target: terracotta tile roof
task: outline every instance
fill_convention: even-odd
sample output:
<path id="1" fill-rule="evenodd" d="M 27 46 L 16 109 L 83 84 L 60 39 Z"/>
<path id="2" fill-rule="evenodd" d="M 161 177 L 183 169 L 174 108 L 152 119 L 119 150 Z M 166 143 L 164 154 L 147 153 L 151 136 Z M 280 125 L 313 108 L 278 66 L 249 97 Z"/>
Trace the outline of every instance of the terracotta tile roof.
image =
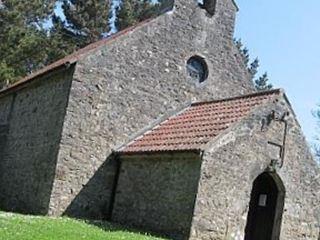
<path id="1" fill-rule="evenodd" d="M 179 151 L 200 150 L 211 140 L 232 125 L 250 113 L 255 107 L 273 99 L 281 93 L 281 90 L 274 90 L 243 96 L 227 99 L 208 102 L 196 103 L 192 105 L 178 114 L 170 118 L 163 122 L 122 148 L 117 152 L 126 154 L 135 153 L 141 153 L 169 151 Z"/>
<path id="2" fill-rule="evenodd" d="M 69 65 L 75 63 L 80 59 L 84 57 L 100 47 L 110 43 L 117 39 L 119 37 L 125 35 L 134 30 L 152 21 L 155 18 L 150 18 L 135 25 L 127 28 L 115 34 L 110 37 L 100 40 L 89 45 L 51 64 L 23 78 L 4 89 L 0 89 L 0 97 L 5 94 L 12 91 L 22 87 L 27 83 L 37 78 L 38 77 L 48 73 L 66 65 Z"/>

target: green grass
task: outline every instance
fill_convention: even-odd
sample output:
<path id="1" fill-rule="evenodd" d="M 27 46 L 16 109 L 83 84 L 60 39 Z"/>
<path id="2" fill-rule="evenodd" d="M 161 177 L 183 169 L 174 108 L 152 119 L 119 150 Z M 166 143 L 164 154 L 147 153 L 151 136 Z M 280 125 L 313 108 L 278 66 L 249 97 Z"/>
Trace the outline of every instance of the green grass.
<path id="1" fill-rule="evenodd" d="M 106 222 L 95 222 L 89 223 L 84 221 L 65 218 L 55 218 L 43 217 L 27 216 L 23 215 L 0 212 L 0 239 L 3 240 L 120 240 L 124 239 L 133 240 L 160 240 L 160 238 L 156 238 L 149 235 L 136 233 L 125 230 Z"/>

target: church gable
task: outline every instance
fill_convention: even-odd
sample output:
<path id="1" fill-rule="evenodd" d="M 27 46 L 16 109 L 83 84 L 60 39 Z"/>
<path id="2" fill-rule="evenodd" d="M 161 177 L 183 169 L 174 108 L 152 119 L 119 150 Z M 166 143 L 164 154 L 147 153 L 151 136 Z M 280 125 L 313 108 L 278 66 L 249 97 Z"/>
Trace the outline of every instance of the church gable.
<path id="1" fill-rule="evenodd" d="M 292 109 L 285 94 L 281 93 L 274 101 L 270 101 L 255 109 L 238 123 L 234 125 L 227 131 L 208 143 L 203 153 L 200 179 L 199 184 L 190 239 L 207 239 L 210 235 L 216 238 L 255 239 L 300 239 L 303 234 L 307 238 L 314 239 L 318 238 L 320 186 L 319 177 L 320 172 L 314 160 Z M 300 228 L 301 224 L 308 227 Z"/>
<path id="2" fill-rule="evenodd" d="M 52 214 L 61 214 L 76 196 L 81 193 L 82 186 L 94 177 L 95 169 L 106 160 L 116 147 L 128 141 L 128 137 L 139 131 L 156 119 L 170 112 L 175 111 L 187 103 L 193 101 L 202 101 L 222 98 L 251 93 L 255 90 L 247 70 L 233 43 L 232 37 L 236 8 L 230 0 L 217 1 L 216 13 L 211 16 L 194 1 L 177 0 L 173 11 L 166 13 L 119 36 L 115 39 L 100 46 L 78 60 L 75 68 L 74 79 L 72 83 L 60 149 L 57 172 L 72 172 L 68 176 L 68 181 L 57 179 L 54 185 L 51 202 Z M 90 198 L 94 198 L 98 203 L 93 205 L 94 201 L 79 203 L 83 207 L 82 212 L 98 212 L 97 205 L 101 205 L 104 200 L 108 203 L 113 187 L 112 182 L 102 186 L 97 186 L 96 190 L 90 194 Z M 197 76 L 202 70 L 188 71 L 188 61 L 193 58 L 203 60 L 208 68 L 203 82 Z M 65 202 L 60 205 L 59 198 L 59 192 L 66 192 Z M 79 173 L 75 171 L 74 162 L 82 166 L 83 171 Z M 98 195 L 103 191 L 109 196 L 103 197 Z M 115 171 L 111 167 L 109 176 Z"/>

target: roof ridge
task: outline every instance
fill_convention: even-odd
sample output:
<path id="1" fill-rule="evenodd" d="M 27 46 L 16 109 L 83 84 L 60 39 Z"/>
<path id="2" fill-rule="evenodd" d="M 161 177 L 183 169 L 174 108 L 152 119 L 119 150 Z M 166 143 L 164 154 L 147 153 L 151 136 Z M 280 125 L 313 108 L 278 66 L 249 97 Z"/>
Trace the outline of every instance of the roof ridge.
<path id="1" fill-rule="evenodd" d="M 196 102 L 192 103 L 191 106 L 196 106 L 210 104 L 215 103 L 224 102 L 241 99 L 245 99 L 245 98 L 261 96 L 275 94 L 279 94 L 279 95 L 284 93 L 284 90 L 281 88 L 277 88 L 279 89 L 275 89 L 269 90 L 256 92 L 248 94 L 235 96 L 233 97 L 224 98 L 213 100 L 208 101 Z"/>
<path id="2" fill-rule="evenodd" d="M 75 63 L 80 59 L 95 50 L 104 45 L 112 42 L 116 39 L 136 29 L 145 25 L 158 17 L 163 15 L 163 14 L 156 17 L 152 17 L 140 22 L 137 24 L 126 28 L 106 38 L 101 39 L 95 42 L 91 43 L 84 47 L 79 49 L 68 55 L 62 58 L 61 58 L 54 62 L 26 76 L 15 82 L 7 87 L 0 89 L 0 98 L 1 95 L 17 88 L 17 87 L 27 83 L 35 79 L 36 78 L 41 76 L 66 65 L 69 66 Z"/>

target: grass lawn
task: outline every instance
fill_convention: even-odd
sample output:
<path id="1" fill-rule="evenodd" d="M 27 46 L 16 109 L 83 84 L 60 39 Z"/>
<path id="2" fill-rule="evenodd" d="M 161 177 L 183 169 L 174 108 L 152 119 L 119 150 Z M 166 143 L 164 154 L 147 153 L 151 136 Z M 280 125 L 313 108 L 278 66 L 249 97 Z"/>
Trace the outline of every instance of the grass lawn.
<path id="1" fill-rule="evenodd" d="M 143 240 L 160 240 L 160 238 L 156 238 L 149 235 L 130 232 L 105 222 L 101 222 L 87 223 L 84 221 L 65 218 L 55 218 L 43 217 L 27 216 L 23 215 L 0 212 L 0 239 L 3 240 L 84 240 L 118 240 L 122 239 Z"/>

